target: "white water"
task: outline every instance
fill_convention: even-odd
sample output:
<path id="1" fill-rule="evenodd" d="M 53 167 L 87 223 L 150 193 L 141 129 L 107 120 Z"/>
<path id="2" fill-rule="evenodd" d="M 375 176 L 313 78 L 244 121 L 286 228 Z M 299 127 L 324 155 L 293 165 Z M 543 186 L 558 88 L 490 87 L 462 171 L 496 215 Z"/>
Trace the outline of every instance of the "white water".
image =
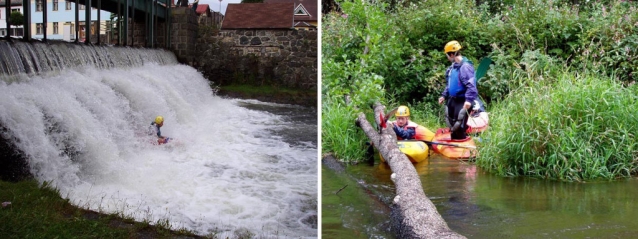
<path id="1" fill-rule="evenodd" d="M 189 66 L 148 64 L 140 67 L 100 70 L 93 68 L 31 77 L 26 81 L 10 84 L 0 81 L 0 123 L 9 129 L 8 136 L 28 157 L 30 169 L 40 182 L 48 181 L 76 205 L 107 213 L 118 213 L 153 222 L 166 219 L 176 228 L 183 227 L 201 234 L 215 233 L 220 237 L 231 237 L 246 230 L 258 237 L 272 238 L 303 237 L 317 237 L 317 144 L 289 144 L 273 133 L 273 129 L 288 129 L 292 123 L 275 114 L 239 107 L 240 100 L 223 99 L 213 95 L 207 81 L 194 69 Z M 154 139 L 146 133 L 150 122 L 158 115 L 164 116 L 163 135 L 176 138 L 176 142 L 158 146 L 148 143 Z"/>

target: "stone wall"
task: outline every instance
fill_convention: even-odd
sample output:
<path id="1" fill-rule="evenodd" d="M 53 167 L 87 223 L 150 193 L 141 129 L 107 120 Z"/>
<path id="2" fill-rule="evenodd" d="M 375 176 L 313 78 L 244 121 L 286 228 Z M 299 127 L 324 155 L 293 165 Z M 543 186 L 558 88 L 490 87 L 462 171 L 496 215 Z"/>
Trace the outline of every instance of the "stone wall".
<path id="1" fill-rule="evenodd" d="M 174 52 L 180 62 L 194 66 L 196 43 L 197 43 L 198 21 L 198 17 L 192 9 L 187 7 L 178 7 L 171 9 L 172 24 L 170 29 L 171 35 L 171 45 L 170 50 Z"/>
<path id="2" fill-rule="evenodd" d="M 187 7 L 171 8 L 170 50 L 174 53 L 180 62 L 194 67 L 201 71 L 209 80 L 221 85 L 234 83 L 254 85 L 266 85 L 306 90 L 316 90 L 318 78 L 318 35 L 316 30 L 277 29 L 249 30 L 229 30 L 219 31 L 213 21 L 201 21 L 192 9 Z M 129 29 L 129 45 L 139 47 L 147 47 L 145 22 L 131 22 Z M 165 48 L 166 36 L 165 22 L 159 21 L 155 29 L 156 33 L 155 47 Z"/>
<path id="3" fill-rule="evenodd" d="M 235 83 L 266 84 L 298 89 L 317 90 L 318 72 L 318 45 L 317 32 L 313 30 L 278 29 L 262 30 L 223 30 L 214 35 L 198 39 L 198 53 L 202 54 L 198 58 L 198 68 L 210 79 L 220 84 L 231 83 L 226 81 L 231 80 Z M 223 67 L 223 71 L 215 71 L 214 67 Z M 232 64 L 224 64 L 223 61 L 232 61 Z M 229 76 L 233 79 L 223 79 Z"/>

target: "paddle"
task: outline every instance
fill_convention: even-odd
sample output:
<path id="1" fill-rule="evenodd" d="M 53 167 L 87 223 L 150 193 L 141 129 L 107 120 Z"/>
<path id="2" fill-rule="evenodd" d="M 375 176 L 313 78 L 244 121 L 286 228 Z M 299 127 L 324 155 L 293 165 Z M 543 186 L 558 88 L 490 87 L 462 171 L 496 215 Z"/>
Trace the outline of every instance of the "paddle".
<path id="1" fill-rule="evenodd" d="M 476 149 L 476 147 L 474 146 L 465 145 L 455 144 L 439 142 L 430 141 L 422 140 L 405 140 L 408 141 L 419 141 L 423 142 L 427 144 L 435 144 L 448 146 L 457 147 L 473 149 Z"/>
<path id="2" fill-rule="evenodd" d="M 484 57 L 481 61 L 476 72 L 475 73 L 475 81 L 476 85 L 478 85 L 478 81 L 484 76 L 489 68 L 489 66 L 492 62 L 491 58 L 487 57 Z"/>
<path id="3" fill-rule="evenodd" d="M 398 107 L 390 111 L 385 114 L 385 117 L 384 115 L 380 115 L 380 124 L 381 124 L 379 128 L 379 133 L 381 134 L 382 129 L 385 128 L 386 128 L 386 123 L 391 115 L 395 114 L 397 112 L 398 108 Z"/>

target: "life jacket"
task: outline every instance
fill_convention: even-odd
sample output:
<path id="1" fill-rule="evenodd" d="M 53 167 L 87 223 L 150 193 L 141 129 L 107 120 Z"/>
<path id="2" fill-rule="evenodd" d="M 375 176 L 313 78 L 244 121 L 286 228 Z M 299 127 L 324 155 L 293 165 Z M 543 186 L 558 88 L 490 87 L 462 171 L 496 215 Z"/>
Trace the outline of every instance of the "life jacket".
<path id="1" fill-rule="evenodd" d="M 454 63 L 447 69 L 446 73 L 446 77 L 448 84 L 448 93 L 450 97 L 464 97 L 467 89 L 461 82 L 459 78 L 459 71 L 464 65 L 469 64 L 473 69 L 473 63 L 469 60 L 464 57 L 460 64 Z M 472 80 L 474 79 L 469 79 Z"/>
<path id="2" fill-rule="evenodd" d="M 435 137 L 435 133 L 428 129 L 411 121 L 407 121 L 409 123 L 402 127 L 402 129 L 406 130 L 409 128 L 414 128 L 415 130 L 415 134 L 414 139 L 419 140 L 433 141 L 431 140 Z M 397 136 L 399 141 L 400 140 L 404 140 L 403 139 Z M 396 121 L 391 122 L 395 125 L 396 125 Z"/>

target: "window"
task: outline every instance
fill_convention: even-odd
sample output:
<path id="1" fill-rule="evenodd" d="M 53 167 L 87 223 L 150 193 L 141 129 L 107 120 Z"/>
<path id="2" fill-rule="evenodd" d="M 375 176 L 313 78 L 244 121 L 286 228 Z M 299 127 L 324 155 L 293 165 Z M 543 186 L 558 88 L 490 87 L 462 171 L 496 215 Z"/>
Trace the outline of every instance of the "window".
<path id="1" fill-rule="evenodd" d="M 73 2 L 68 1 L 64 2 L 66 3 L 66 8 L 64 9 L 68 10 L 71 10 L 71 3 Z"/>
<path id="2" fill-rule="evenodd" d="M 0 29 L 0 36 L 6 36 L 6 29 L 2 28 L 4 29 Z"/>
<path id="3" fill-rule="evenodd" d="M 36 0 L 36 12 L 41 12 L 43 7 L 42 2 L 44 0 Z"/>
<path id="4" fill-rule="evenodd" d="M 59 31 L 58 22 L 53 22 L 53 34 L 59 34 Z"/>
<path id="5" fill-rule="evenodd" d="M 309 15 L 307 11 L 303 6 L 302 4 L 299 4 L 295 10 L 294 13 L 294 15 L 300 15 L 307 16 Z"/>
<path id="6" fill-rule="evenodd" d="M 51 11 L 58 11 L 58 0 L 53 0 L 53 8 L 52 6 L 53 10 Z"/>
<path id="7" fill-rule="evenodd" d="M 79 4 L 79 10 L 85 10 L 85 6 L 81 4 Z"/>
<path id="8" fill-rule="evenodd" d="M 12 12 L 20 12 L 21 9 L 12 9 Z"/>
<path id="9" fill-rule="evenodd" d="M 25 35 L 23 33 L 23 28 L 12 28 L 11 31 L 12 32 L 11 35 L 14 36 L 21 36 Z"/>
<path id="10" fill-rule="evenodd" d="M 36 23 L 36 34 L 38 35 L 42 35 L 43 33 L 43 24 L 41 23 Z"/>

